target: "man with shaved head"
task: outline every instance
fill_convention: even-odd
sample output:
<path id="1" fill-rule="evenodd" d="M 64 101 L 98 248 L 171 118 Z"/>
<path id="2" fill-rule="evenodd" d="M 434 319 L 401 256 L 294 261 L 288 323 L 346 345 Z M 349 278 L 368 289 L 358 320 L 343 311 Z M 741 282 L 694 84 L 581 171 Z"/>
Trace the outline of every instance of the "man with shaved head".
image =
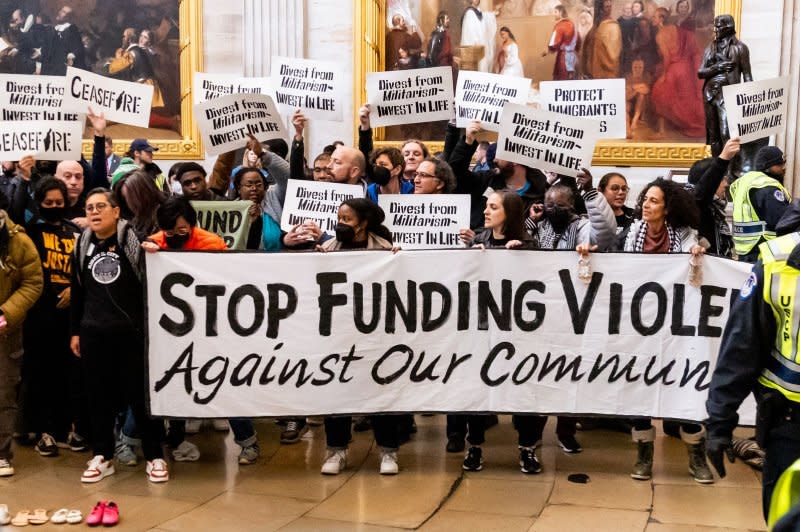
<path id="1" fill-rule="evenodd" d="M 326 169 L 328 175 L 331 181 L 346 184 L 360 184 L 366 189 L 367 184 L 363 177 L 366 172 L 366 161 L 363 154 L 357 149 L 352 147 L 342 145 L 337 147 L 331 156 L 330 161 Z"/>
<path id="2" fill-rule="evenodd" d="M 56 168 L 55 177 L 66 184 L 68 205 L 66 207 L 65 217 L 69 218 L 74 223 L 83 228 L 87 227 L 87 223 L 84 210 L 84 201 L 82 196 L 84 189 L 84 171 L 82 166 L 78 161 L 70 160 L 60 161 Z"/>

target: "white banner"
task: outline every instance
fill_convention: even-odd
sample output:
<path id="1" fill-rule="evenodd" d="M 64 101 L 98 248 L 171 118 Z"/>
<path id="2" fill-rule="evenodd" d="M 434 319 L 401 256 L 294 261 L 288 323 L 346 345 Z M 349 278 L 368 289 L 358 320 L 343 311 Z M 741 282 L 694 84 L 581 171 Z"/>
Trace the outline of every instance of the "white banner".
<path id="1" fill-rule="evenodd" d="M 379 194 L 378 199 L 379 206 L 384 210 L 386 218 L 384 224 L 393 233 L 393 243 L 404 249 L 431 249 L 460 247 L 464 246 L 459 237 L 459 230 L 470 228 L 470 212 L 471 200 L 469 195 L 459 194 Z"/>
<path id="2" fill-rule="evenodd" d="M 449 66 L 396 71 L 368 73 L 366 81 L 367 98 L 371 108 L 370 119 L 372 127 L 381 127 L 393 125 L 449 120 L 454 116 L 452 70 Z"/>
<path id="3" fill-rule="evenodd" d="M 0 74 L 0 121 L 30 121 L 37 120 L 58 121 L 83 120 L 80 113 L 68 113 L 60 111 L 65 87 L 65 78 L 60 76 L 23 75 L 12 74 Z"/>
<path id="4" fill-rule="evenodd" d="M 283 57 L 271 57 L 271 78 L 278 108 L 283 114 L 290 115 L 299 107 L 306 117 L 334 121 L 343 121 L 343 79 L 344 65 L 338 62 L 320 61 Z"/>
<path id="5" fill-rule="evenodd" d="M 338 220 L 338 209 L 342 202 L 348 199 L 364 197 L 364 188 L 360 185 L 356 185 L 289 179 L 281 219 L 281 230 L 289 232 L 296 224 L 301 224 L 308 220 L 315 221 L 322 231 L 332 235 Z"/>
<path id="6" fill-rule="evenodd" d="M 77 121 L 0 121 L 0 160 L 7 161 L 16 161 L 29 154 L 38 160 L 58 161 L 67 160 L 79 160 L 81 156 L 82 137 L 84 126 L 83 122 Z"/>
<path id="7" fill-rule="evenodd" d="M 728 123 L 731 138 L 739 137 L 742 143 L 749 142 L 783 132 L 786 119 L 788 101 L 789 77 L 781 77 L 772 79 L 727 85 L 722 88 Z"/>
<path id="8" fill-rule="evenodd" d="M 259 94 L 233 94 L 194 105 L 194 114 L 203 139 L 205 150 L 210 155 L 216 155 L 244 147 L 248 139 L 248 134 L 252 134 L 261 142 L 275 138 L 288 138 L 281 118 L 270 96 Z"/>
<path id="9" fill-rule="evenodd" d="M 153 86 L 148 84 L 129 82 L 98 75 L 91 72 L 68 66 L 65 82 L 65 91 L 62 103 L 62 111 L 86 114 L 89 107 L 96 113 L 102 112 L 107 120 L 146 128 L 149 124 L 153 95 Z"/>
<path id="10" fill-rule="evenodd" d="M 508 103 L 504 109 L 497 145 L 496 158 L 514 162 L 544 171 L 550 171 L 575 177 L 582 167 L 590 168 L 594 148 L 599 132 L 599 121 L 591 119 L 582 119 L 516 104 Z"/>
<path id="11" fill-rule="evenodd" d="M 593 280 L 587 285 L 578 279 L 575 252 L 486 250 L 427 250 L 398 252 L 366 251 L 319 254 L 257 254 L 161 253 L 147 254 L 148 390 L 153 415 L 183 417 L 243 417 L 392 412 L 530 412 L 664 417 L 696 421 L 706 418 L 705 401 L 730 303 L 748 275 L 750 265 L 712 257 L 704 258 L 704 285 L 698 289 L 688 285 L 688 255 L 593 254 Z M 753 411 L 744 411 L 741 423 L 753 423 Z"/>
<path id="12" fill-rule="evenodd" d="M 235 94 L 262 94 L 271 96 L 274 100 L 275 94 L 270 85 L 270 77 L 257 77 L 249 78 L 232 75 L 195 72 L 193 80 L 193 104 L 197 104 L 224 96 Z"/>
<path id="13" fill-rule="evenodd" d="M 624 79 L 600 79 L 596 80 L 543 81 L 539 84 L 541 99 L 545 110 L 582 118 L 592 118 L 600 121 L 600 131 L 599 138 L 620 139 L 626 138 L 626 92 Z"/>
<path id="14" fill-rule="evenodd" d="M 523 104 L 527 102 L 530 89 L 531 79 L 473 71 L 459 71 L 456 90 L 456 113 L 457 127 L 464 128 L 472 121 L 481 121 L 482 129 L 490 131 L 499 131 L 501 115 L 504 105 L 508 102 Z"/>

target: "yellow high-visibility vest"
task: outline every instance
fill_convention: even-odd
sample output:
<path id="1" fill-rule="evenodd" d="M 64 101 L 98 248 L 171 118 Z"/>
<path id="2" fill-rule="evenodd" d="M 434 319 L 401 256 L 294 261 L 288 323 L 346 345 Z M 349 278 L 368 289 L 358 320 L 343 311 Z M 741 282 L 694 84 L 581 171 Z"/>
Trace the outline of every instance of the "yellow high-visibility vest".
<path id="1" fill-rule="evenodd" d="M 797 460 L 781 474 L 772 492 L 768 517 L 768 530 L 772 530 L 774 525 L 800 501 L 800 460 Z"/>
<path id="2" fill-rule="evenodd" d="M 776 237 L 775 232 L 766 230 L 766 223 L 759 216 L 750 200 L 750 190 L 768 187 L 775 187 L 783 193 L 788 201 L 792 201 L 788 191 L 775 179 L 768 176 L 762 172 L 750 171 L 733 182 L 729 188 L 733 199 L 733 237 L 734 245 L 737 255 L 741 256 L 750 253 L 753 249 L 762 239 L 771 240 Z"/>

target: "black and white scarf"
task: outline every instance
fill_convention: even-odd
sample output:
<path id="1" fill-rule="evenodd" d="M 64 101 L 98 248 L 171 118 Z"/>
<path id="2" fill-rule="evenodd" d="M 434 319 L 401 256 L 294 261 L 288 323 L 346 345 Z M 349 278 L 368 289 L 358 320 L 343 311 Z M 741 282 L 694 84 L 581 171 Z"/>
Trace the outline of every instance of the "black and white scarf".
<path id="1" fill-rule="evenodd" d="M 668 223 L 664 223 L 668 232 L 669 246 L 669 253 L 680 253 L 682 250 L 681 240 L 673 228 Z M 633 252 L 643 253 L 644 242 L 647 233 L 648 223 L 643 220 L 642 221 L 635 236 Z"/>
<path id="2" fill-rule="evenodd" d="M 526 226 L 533 234 L 537 241 L 537 247 L 540 249 L 559 249 L 559 245 L 562 240 L 566 243 L 560 249 L 574 249 L 578 244 L 577 240 L 581 218 L 575 215 L 565 229 L 557 232 L 549 220 L 544 219 L 537 223 L 529 219 L 526 222 Z"/>

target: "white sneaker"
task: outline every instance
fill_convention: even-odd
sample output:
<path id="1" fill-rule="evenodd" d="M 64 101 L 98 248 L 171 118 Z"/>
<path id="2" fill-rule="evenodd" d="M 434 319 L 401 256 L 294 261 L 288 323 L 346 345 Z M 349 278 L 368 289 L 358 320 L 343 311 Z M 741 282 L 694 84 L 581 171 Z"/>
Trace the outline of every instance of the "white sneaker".
<path id="1" fill-rule="evenodd" d="M 81 482 L 86 483 L 93 483 L 98 482 L 104 478 L 115 473 L 114 465 L 112 461 L 106 461 L 102 455 L 96 455 L 87 464 L 87 468 L 83 473 L 81 477 Z"/>
<path id="2" fill-rule="evenodd" d="M 15 470 L 8 459 L 0 459 L 0 477 L 6 477 L 14 475 Z"/>
<path id="3" fill-rule="evenodd" d="M 380 470 L 380 475 L 396 475 L 399 471 L 397 460 L 397 451 L 381 451 Z"/>
<path id="4" fill-rule="evenodd" d="M 0 504 L 0 526 L 4 526 L 9 524 L 11 520 L 7 505 L 5 504 Z"/>
<path id="5" fill-rule="evenodd" d="M 215 431 L 224 432 L 228 432 L 230 427 L 228 421 L 225 419 L 213 419 L 212 424 Z"/>
<path id="6" fill-rule="evenodd" d="M 169 480 L 169 474 L 166 462 L 162 459 L 156 459 L 147 462 L 146 469 L 146 474 L 150 482 L 157 483 L 165 482 Z"/>
<path id="7" fill-rule="evenodd" d="M 192 419 L 194 420 L 185 420 L 185 434 L 195 434 L 199 433 L 202 425 L 202 420 Z"/>
<path id="8" fill-rule="evenodd" d="M 346 450 L 340 449 L 336 450 L 329 450 L 321 469 L 321 473 L 327 475 L 338 475 L 346 466 Z"/>
<path id="9" fill-rule="evenodd" d="M 190 462 L 197 461 L 200 457 L 200 452 L 198 447 L 194 444 L 188 441 L 184 440 L 179 446 L 172 450 L 173 459 L 178 462 Z"/>

